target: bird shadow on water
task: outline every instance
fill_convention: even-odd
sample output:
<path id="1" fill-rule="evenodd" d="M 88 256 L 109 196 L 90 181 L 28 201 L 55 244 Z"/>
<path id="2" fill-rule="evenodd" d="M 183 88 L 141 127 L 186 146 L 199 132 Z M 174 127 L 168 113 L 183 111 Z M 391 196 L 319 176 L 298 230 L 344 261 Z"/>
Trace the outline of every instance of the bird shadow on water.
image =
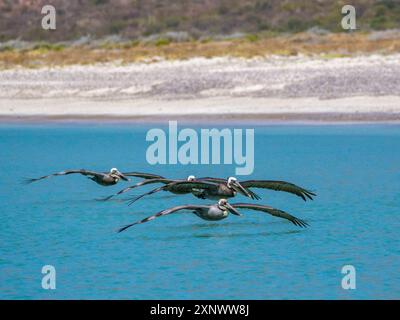
<path id="1" fill-rule="evenodd" d="M 267 227 L 273 225 L 288 225 L 288 221 L 282 221 L 276 220 L 278 221 L 270 221 L 263 223 L 258 222 L 260 221 L 231 221 L 223 223 L 208 222 L 204 223 L 197 223 L 191 224 L 188 226 L 195 230 L 198 229 L 222 228 L 226 228 L 239 226 L 244 227 L 253 227 L 260 228 Z M 187 230 L 188 225 L 177 225 L 173 226 L 169 226 L 168 229 L 171 230 Z"/>
<path id="2" fill-rule="evenodd" d="M 293 231 L 271 232 L 267 232 L 245 233 L 231 233 L 225 234 L 227 233 L 215 234 L 206 233 L 204 234 L 194 234 L 178 236 L 165 237 L 163 240 L 170 241 L 183 240 L 193 238 L 205 239 L 210 238 L 236 238 L 243 237 L 241 238 L 258 237 L 263 237 L 283 235 L 296 234 L 303 232 L 302 230 L 291 230 Z M 151 238 L 147 238 L 146 240 L 151 240 Z"/>
<path id="3" fill-rule="evenodd" d="M 241 238 L 262 237 L 277 236 L 284 235 L 299 234 L 306 231 L 305 229 L 301 230 L 293 230 L 272 232 L 264 231 L 251 233 L 249 232 L 240 232 L 234 233 L 236 232 L 222 233 L 207 233 L 189 234 L 168 236 L 160 238 L 161 237 L 141 236 L 135 237 L 136 239 L 145 240 L 153 240 L 160 241 L 158 240 L 169 241 L 177 241 L 191 239 L 196 238 L 200 239 L 217 238 L 238 238 L 243 237 Z"/>

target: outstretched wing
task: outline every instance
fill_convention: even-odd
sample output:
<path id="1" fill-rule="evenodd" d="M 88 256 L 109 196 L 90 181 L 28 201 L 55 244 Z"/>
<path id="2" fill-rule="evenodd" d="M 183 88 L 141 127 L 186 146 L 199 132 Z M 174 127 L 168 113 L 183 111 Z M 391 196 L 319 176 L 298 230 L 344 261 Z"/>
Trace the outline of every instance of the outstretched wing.
<path id="1" fill-rule="evenodd" d="M 173 189 L 175 191 L 182 193 L 188 193 L 192 192 L 193 189 L 199 189 L 206 190 L 217 189 L 218 185 L 214 183 L 205 181 L 197 181 L 197 179 L 194 181 L 189 181 L 185 180 L 173 182 L 168 185 L 169 189 Z"/>
<path id="2" fill-rule="evenodd" d="M 201 181 L 205 181 L 217 183 L 227 183 L 227 179 L 220 178 L 206 177 L 202 177 L 200 178 L 196 178 L 196 180 Z"/>
<path id="3" fill-rule="evenodd" d="M 187 193 L 191 193 L 193 189 L 204 189 L 217 188 L 217 185 L 214 184 L 209 182 L 187 181 L 175 181 L 177 182 L 172 182 L 163 186 L 159 187 L 141 195 L 130 200 L 128 204 L 130 205 L 145 196 L 153 194 L 163 190 L 168 191 L 184 194 Z"/>
<path id="4" fill-rule="evenodd" d="M 104 173 L 95 172 L 93 171 L 89 171 L 84 169 L 81 169 L 77 170 L 67 170 L 56 173 L 51 174 L 43 176 L 38 178 L 34 178 L 26 179 L 25 182 L 29 184 L 30 183 L 38 181 L 44 179 L 54 176 L 59 176 L 73 174 L 81 174 L 87 176 L 104 176 Z"/>
<path id="5" fill-rule="evenodd" d="M 316 196 L 316 194 L 310 191 L 291 183 L 283 181 L 263 180 L 249 180 L 241 182 L 243 187 L 248 188 L 262 188 L 269 189 L 277 191 L 282 191 L 294 194 L 300 197 L 305 201 L 308 199 L 313 200 L 312 196 Z"/>
<path id="6" fill-rule="evenodd" d="M 147 179 L 166 179 L 162 176 L 148 173 L 132 172 L 123 173 L 123 175 L 127 176 L 131 176 L 136 177 Z"/>
<path id="7" fill-rule="evenodd" d="M 145 196 L 153 194 L 158 192 L 164 190 L 166 186 L 162 186 L 157 188 L 156 188 L 150 191 L 133 198 L 128 200 L 128 205 L 131 205 L 138 200 Z"/>
<path id="8" fill-rule="evenodd" d="M 153 220 L 158 217 L 164 216 L 178 211 L 185 210 L 194 210 L 200 208 L 208 208 L 208 206 L 188 205 L 181 205 L 183 206 L 178 206 L 161 211 L 154 215 L 148 217 L 139 221 L 126 225 L 117 230 L 118 234 L 119 233 L 131 227 L 131 226 L 147 222 Z"/>
<path id="9" fill-rule="evenodd" d="M 297 226 L 303 227 L 307 227 L 308 223 L 291 215 L 288 213 L 278 209 L 273 208 L 269 206 L 252 204 L 241 203 L 237 203 L 235 204 L 231 204 L 232 207 L 236 208 L 240 208 L 253 210 L 265 212 L 271 215 L 289 220 L 290 221 Z"/>
<path id="10" fill-rule="evenodd" d="M 172 180 L 166 179 L 160 179 L 156 178 L 158 179 L 146 179 L 139 182 L 134 185 L 127 187 L 121 190 L 114 194 L 104 198 L 98 200 L 108 201 L 106 200 L 108 200 L 115 196 L 128 192 L 128 191 L 141 186 L 149 184 L 158 183 L 162 183 L 166 184 L 171 183 Z"/>

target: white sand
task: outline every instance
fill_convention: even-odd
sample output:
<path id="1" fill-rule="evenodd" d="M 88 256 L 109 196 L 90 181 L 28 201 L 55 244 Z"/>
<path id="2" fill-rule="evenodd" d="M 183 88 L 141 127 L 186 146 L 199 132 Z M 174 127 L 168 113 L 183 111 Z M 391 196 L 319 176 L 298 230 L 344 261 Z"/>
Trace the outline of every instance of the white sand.
<path id="1" fill-rule="evenodd" d="M 226 115 L 240 119 L 241 115 L 254 115 L 254 119 L 276 115 L 294 114 L 306 116 L 316 114 L 340 114 L 347 115 L 362 114 L 365 119 L 371 114 L 370 120 L 374 119 L 376 114 L 385 114 L 385 119 L 400 119 L 400 55 L 382 56 L 375 55 L 350 58 L 323 59 L 319 58 L 295 57 L 285 58 L 281 57 L 261 58 L 248 60 L 231 58 L 195 59 L 184 61 L 165 61 L 149 64 L 76 66 L 50 69 L 46 68 L 34 70 L 20 69 L 0 71 L 0 117 L 5 118 L 44 117 L 68 117 L 73 118 L 94 117 L 127 117 L 132 118 L 185 116 L 192 119 L 195 115 Z"/>
<path id="2" fill-rule="evenodd" d="M 384 96 L 382 97 L 357 97 L 323 100 L 316 98 L 270 98 L 226 97 L 180 100 L 154 100 L 148 99 L 108 101 L 104 100 L 96 101 L 70 98 L 64 99 L 29 99 L 25 100 L 13 99 L 0 99 L 0 116 L 77 116 L 121 116 L 138 117 L 142 116 L 207 115 L 247 114 L 251 115 L 268 114 L 300 113 L 302 114 L 323 113 L 400 113 L 400 98 L 396 96 Z"/>

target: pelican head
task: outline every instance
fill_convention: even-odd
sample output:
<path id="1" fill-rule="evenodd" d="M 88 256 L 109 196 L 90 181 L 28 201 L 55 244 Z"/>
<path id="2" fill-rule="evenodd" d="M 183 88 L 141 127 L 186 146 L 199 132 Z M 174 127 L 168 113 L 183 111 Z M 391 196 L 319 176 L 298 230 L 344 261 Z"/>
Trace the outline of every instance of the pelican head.
<path id="1" fill-rule="evenodd" d="M 196 179 L 194 175 L 190 175 L 187 177 L 187 181 L 194 181 Z"/>
<path id="2" fill-rule="evenodd" d="M 251 197 L 250 193 L 243 187 L 235 177 L 229 177 L 228 179 L 227 186 L 237 192 L 245 196 L 250 197 Z"/>
<path id="3" fill-rule="evenodd" d="M 112 168 L 110 171 L 111 174 L 118 174 L 119 172 L 120 171 L 116 168 Z"/>
<path id="4" fill-rule="evenodd" d="M 231 213 L 235 215 L 241 216 L 241 213 L 237 211 L 234 207 L 230 205 L 226 199 L 220 199 L 218 202 L 218 207 L 222 210 L 227 210 Z"/>
<path id="5" fill-rule="evenodd" d="M 129 179 L 116 168 L 113 168 L 109 171 L 111 172 L 109 173 L 117 176 L 126 181 L 129 181 Z"/>
<path id="6" fill-rule="evenodd" d="M 230 188 L 236 181 L 237 183 L 237 178 L 233 177 L 229 177 L 228 180 L 227 184 Z"/>

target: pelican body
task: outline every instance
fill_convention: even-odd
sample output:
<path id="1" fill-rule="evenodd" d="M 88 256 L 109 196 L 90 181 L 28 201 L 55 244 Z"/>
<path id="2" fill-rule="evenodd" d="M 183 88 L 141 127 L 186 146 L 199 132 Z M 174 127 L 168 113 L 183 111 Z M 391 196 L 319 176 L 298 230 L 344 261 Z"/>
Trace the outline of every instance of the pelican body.
<path id="1" fill-rule="evenodd" d="M 208 208 L 196 208 L 193 212 L 194 214 L 204 220 L 211 221 L 218 221 L 227 218 L 229 214 L 229 212 L 228 208 L 218 203 L 219 204 L 209 206 Z"/>
<path id="2" fill-rule="evenodd" d="M 232 198 L 236 196 L 238 192 L 245 196 L 257 200 L 258 196 L 242 187 L 240 183 L 238 183 L 237 179 L 233 177 L 230 177 L 227 182 L 217 183 L 215 187 L 208 186 L 204 189 L 193 189 L 192 192 L 193 195 L 200 199 L 218 200 L 222 198 L 226 199 L 227 198 Z M 207 182 L 207 180 L 203 179 L 199 179 L 199 181 Z M 212 181 L 208 181 L 208 182 L 216 183 Z"/>
<path id="3" fill-rule="evenodd" d="M 91 177 L 88 178 L 100 185 L 105 186 L 111 186 L 117 184 L 122 178 L 123 180 L 123 176 L 118 173 L 120 172 L 116 172 L 110 171 L 110 173 L 102 175 L 95 175 Z M 127 178 L 126 181 L 128 180 Z"/>

